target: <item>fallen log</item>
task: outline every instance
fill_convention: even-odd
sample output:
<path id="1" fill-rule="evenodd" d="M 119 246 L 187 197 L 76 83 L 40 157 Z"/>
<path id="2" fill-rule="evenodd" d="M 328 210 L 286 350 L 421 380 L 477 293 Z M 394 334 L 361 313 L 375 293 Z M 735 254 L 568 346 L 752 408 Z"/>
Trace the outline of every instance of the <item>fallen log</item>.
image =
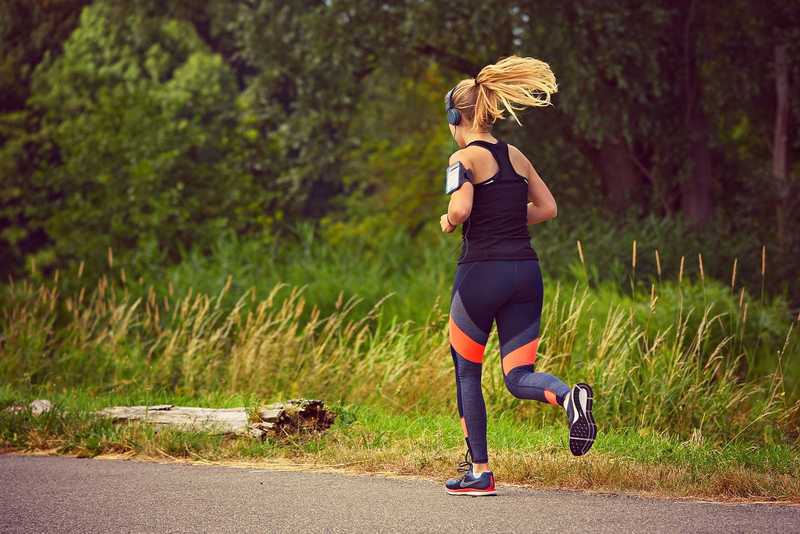
<path id="1" fill-rule="evenodd" d="M 287 401 L 271 404 L 257 410 L 249 417 L 245 408 L 216 409 L 168 405 L 126 406 L 109 407 L 95 413 L 99 415 L 112 418 L 114 422 L 127 421 L 142 421 L 162 427 L 169 426 L 186 430 L 197 430 L 217 434 L 248 435 L 261 439 L 303 433 L 325 431 L 335 421 L 335 414 L 325 408 L 323 401 L 311 399 L 292 399 Z"/>
<path id="2" fill-rule="evenodd" d="M 247 414 L 244 408 L 220 409 L 213 409 L 193 407 L 185 407 L 169 405 L 158 405 L 154 406 L 121 406 L 106 408 L 95 413 L 99 415 L 111 417 L 114 422 L 138 420 L 157 425 L 170 425 L 186 430 L 207 430 L 212 433 L 231 434 L 242 434 L 247 433 L 248 423 Z"/>
<path id="3" fill-rule="evenodd" d="M 257 410 L 257 421 L 253 426 L 262 430 L 266 433 L 277 436 L 291 434 L 323 431 L 331 426 L 335 419 L 335 414 L 324 407 L 324 402 L 320 400 L 306 399 L 293 399 L 282 403 L 274 403 Z"/>
<path id="4" fill-rule="evenodd" d="M 4 410 L 13 413 L 21 413 L 28 409 L 30 409 L 33 416 L 38 416 L 50 411 L 52 408 L 52 403 L 46 399 L 37 399 L 32 401 L 29 405 L 13 405 L 6 408 Z"/>

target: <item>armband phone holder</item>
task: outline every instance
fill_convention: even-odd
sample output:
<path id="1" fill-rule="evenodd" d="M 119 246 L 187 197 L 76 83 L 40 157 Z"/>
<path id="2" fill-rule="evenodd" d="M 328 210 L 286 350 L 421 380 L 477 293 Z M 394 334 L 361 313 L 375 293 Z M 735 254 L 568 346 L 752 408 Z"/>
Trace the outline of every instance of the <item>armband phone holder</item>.
<path id="1" fill-rule="evenodd" d="M 445 182 L 445 193 L 449 195 L 459 189 L 462 185 L 470 180 L 470 173 L 459 160 L 457 162 L 447 167 Z"/>

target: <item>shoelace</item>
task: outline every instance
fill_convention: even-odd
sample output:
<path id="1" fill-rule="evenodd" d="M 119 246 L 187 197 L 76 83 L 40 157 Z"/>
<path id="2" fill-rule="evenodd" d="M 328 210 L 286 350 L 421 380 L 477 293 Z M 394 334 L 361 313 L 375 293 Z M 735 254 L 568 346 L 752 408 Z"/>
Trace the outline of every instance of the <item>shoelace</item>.
<path id="1" fill-rule="evenodd" d="M 464 461 L 460 462 L 458 468 L 457 467 L 458 472 L 463 473 L 462 478 L 466 477 L 466 474 L 472 469 L 473 463 L 471 460 L 471 458 L 469 447 L 466 452 L 464 457 Z"/>

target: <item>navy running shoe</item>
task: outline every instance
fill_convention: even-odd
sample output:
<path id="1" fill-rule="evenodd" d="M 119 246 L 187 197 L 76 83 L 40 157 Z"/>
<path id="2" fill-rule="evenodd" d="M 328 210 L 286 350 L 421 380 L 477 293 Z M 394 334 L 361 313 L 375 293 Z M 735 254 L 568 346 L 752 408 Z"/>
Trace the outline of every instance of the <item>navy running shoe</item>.
<path id="1" fill-rule="evenodd" d="M 490 471 L 486 471 L 475 477 L 473 471 L 473 464 L 471 461 L 471 454 L 468 446 L 465 456 L 465 461 L 461 462 L 458 467 L 458 471 L 465 473 L 462 477 L 454 479 L 448 479 L 445 484 L 447 493 L 454 495 L 468 495 L 475 496 L 496 495 L 494 474 Z"/>
<path id="2" fill-rule="evenodd" d="M 569 425 L 569 435 L 570 449 L 573 455 L 578 456 L 586 454 L 594 443 L 596 435 L 596 425 L 592 413 L 593 392 L 591 387 L 584 383 L 577 383 L 572 389 L 566 404 L 566 408 Z"/>

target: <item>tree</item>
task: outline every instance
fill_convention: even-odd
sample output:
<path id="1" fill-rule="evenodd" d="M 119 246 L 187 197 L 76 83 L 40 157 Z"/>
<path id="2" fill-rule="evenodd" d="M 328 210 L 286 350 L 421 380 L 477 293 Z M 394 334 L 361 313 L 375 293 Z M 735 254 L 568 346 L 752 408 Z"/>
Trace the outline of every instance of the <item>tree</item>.
<path id="1" fill-rule="evenodd" d="M 25 108 L 30 92 L 30 81 L 33 70 L 47 52 L 56 53 L 75 27 L 81 10 L 90 0 L 35 1 L 31 0 L 4 0 L 0 5 L 0 47 L 3 52 L 0 56 L 0 274 L 18 274 L 22 257 L 30 251 L 40 248 L 47 240 L 46 234 L 31 221 L 26 209 L 25 186 L 35 167 L 35 147 L 39 117 Z"/>
<path id="2" fill-rule="evenodd" d="M 33 91 L 27 105 L 42 116 L 42 164 L 34 171 L 28 192 L 30 206 L 36 206 L 36 218 L 51 240 L 48 247 L 37 252 L 41 264 L 85 260 L 99 272 L 108 247 L 118 250 L 118 258 L 142 273 L 155 264 L 178 259 L 180 252 L 190 246 L 207 247 L 222 229 L 267 223 L 262 204 L 266 197 L 242 165 L 245 134 L 239 127 L 236 103 L 237 89 L 233 74 L 218 54 L 211 53 L 186 22 L 134 13 L 121 20 L 114 18 L 110 3 L 98 2 L 82 11 L 79 26 L 65 43 L 62 56 L 47 56 L 33 74 Z"/>
<path id="3" fill-rule="evenodd" d="M 258 74 L 249 80 L 244 95 L 248 113 L 258 117 L 260 142 L 276 148 L 277 156 L 266 163 L 274 170 L 276 184 L 285 191 L 287 207 L 291 212 L 315 218 L 329 209 L 330 198 L 342 190 L 340 180 L 343 155 L 354 146 L 346 133 L 364 89 L 365 80 L 379 63 L 390 61 L 398 44 L 395 40 L 397 26 L 402 19 L 401 5 L 392 2 L 376 5 L 365 0 L 347 0 L 334 2 L 259 0 L 242 5 L 234 22 L 241 56 Z"/>

